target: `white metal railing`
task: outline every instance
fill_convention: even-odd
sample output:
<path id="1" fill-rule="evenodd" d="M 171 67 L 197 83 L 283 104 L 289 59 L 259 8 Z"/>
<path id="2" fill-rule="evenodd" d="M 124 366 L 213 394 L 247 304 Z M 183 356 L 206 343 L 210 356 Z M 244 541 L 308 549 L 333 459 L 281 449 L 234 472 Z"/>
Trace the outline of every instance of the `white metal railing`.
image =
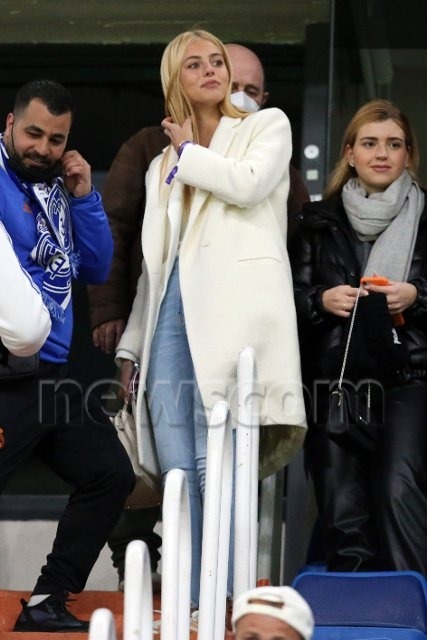
<path id="1" fill-rule="evenodd" d="M 227 587 L 233 478 L 233 441 L 230 408 L 227 402 L 219 401 L 213 407 L 209 423 L 206 470 L 198 632 L 199 640 L 223 640 Z M 255 389 L 256 367 L 254 350 L 248 346 L 239 354 L 238 369 L 238 415 L 236 427 L 234 549 L 234 597 L 256 584 L 258 528 L 258 464 L 259 438 L 258 405 Z M 161 640 L 188 640 L 190 628 L 191 536 L 190 512 L 187 481 L 184 470 L 174 469 L 167 474 L 164 490 L 162 528 L 162 606 L 160 626 Z M 123 640 L 153 640 L 151 571 L 148 550 L 142 541 L 133 541 L 128 545 L 125 564 L 125 596 Z M 114 621 L 111 611 L 100 609 L 95 611 L 91 619 L 89 640 L 116 640 Z"/>
<path id="2" fill-rule="evenodd" d="M 99 608 L 93 612 L 90 619 L 89 632 L 89 640 L 116 640 L 116 635 L 115 620 L 113 614 L 109 609 L 103 608 Z"/>
<path id="3" fill-rule="evenodd" d="M 190 512 L 187 480 L 184 470 L 174 469 L 167 474 L 165 485 L 163 501 L 162 532 L 162 582 L 161 599 L 162 603 L 161 616 L 161 640 L 189 640 L 190 612 L 191 549 L 191 535 Z"/>
<path id="4" fill-rule="evenodd" d="M 255 390 L 256 370 L 255 353 L 252 347 L 246 347 L 239 355 L 237 376 L 238 384 L 238 411 L 236 431 L 236 457 L 235 510 L 234 529 L 235 533 L 234 550 L 234 579 L 233 594 L 235 598 L 245 591 L 256 586 L 257 571 L 258 513 L 258 482 L 259 448 L 259 417 L 258 400 Z"/>
<path id="5" fill-rule="evenodd" d="M 127 545 L 125 560 L 124 616 L 123 621 L 123 640 L 151 640 L 153 633 L 153 608 L 151 566 L 148 548 L 145 542 L 138 540 L 133 540 Z"/>
<path id="6" fill-rule="evenodd" d="M 153 633 L 153 607 L 151 573 L 150 560 L 147 546 L 144 541 L 134 540 L 127 545 L 125 560 L 125 582 L 123 628 L 123 640 L 151 640 Z M 115 620 L 112 612 L 105 608 L 99 608 L 94 611 L 90 619 L 89 640 L 116 640 L 116 633 Z"/>
<path id="7" fill-rule="evenodd" d="M 226 603 L 233 476 L 233 444 L 230 407 L 226 402 L 220 401 L 214 404 L 208 430 L 208 437 L 201 576 L 198 632 L 200 640 L 223 640 Z M 236 430 L 235 480 L 234 555 L 234 596 L 256 585 L 259 437 L 258 403 L 255 391 L 256 367 L 254 350 L 247 346 L 239 355 L 237 371 L 238 395 L 238 412 Z"/>
<path id="8" fill-rule="evenodd" d="M 189 629 L 191 558 L 191 532 L 188 487 L 185 472 L 179 469 L 173 469 L 167 475 L 165 485 L 163 503 L 163 535 L 162 606 L 160 625 L 161 640 L 189 640 Z M 147 546 L 143 541 L 133 540 L 127 547 L 125 561 L 125 579 L 123 629 L 123 640 L 153 640 L 153 604 L 150 560 Z M 116 640 L 115 618 L 109 609 L 96 609 L 92 615 L 90 623 L 89 640 Z"/>
<path id="9" fill-rule="evenodd" d="M 200 590 L 198 630 L 198 637 L 202 640 L 223 640 L 224 636 L 229 548 L 233 463 L 233 447 L 229 405 L 224 401 L 218 401 L 213 407 L 209 424 L 206 470 L 206 481 L 204 505 L 203 532 Z"/>

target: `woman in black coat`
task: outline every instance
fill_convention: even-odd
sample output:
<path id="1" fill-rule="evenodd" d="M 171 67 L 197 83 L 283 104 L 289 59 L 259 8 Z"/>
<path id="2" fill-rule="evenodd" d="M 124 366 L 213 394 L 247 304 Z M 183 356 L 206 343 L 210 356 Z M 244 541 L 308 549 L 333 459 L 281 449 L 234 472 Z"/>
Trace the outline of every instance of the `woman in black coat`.
<path id="1" fill-rule="evenodd" d="M 309 405 L 310 425 L 306 443 L 307 465 L 313 478 L 329 571 L 416 570 L 427 575 L 427 213 L 424 194 L 416 182 L 418 155 L 415 138 L 406 117 L 396 106 L 386 100 L 374 100 L 361 107 L 351 120 L 344 135 L 341 157 L 326 188 L 323 201 L 306 204 L 300 217 L 300 227 L 290 249 L 300 334 L 303 371 Z M 380 425 L 373 430 L 372 447 L 366 449 L 342 447 L 328 437 L 326 425 L 330 387 L 340 374 L 348 328 L 362 276 L 385 276 L 389 282 L 387 286 L 365 285 L 361 289 L 345 376 L 356 389 L 371 390 L 371 405 Z"/>

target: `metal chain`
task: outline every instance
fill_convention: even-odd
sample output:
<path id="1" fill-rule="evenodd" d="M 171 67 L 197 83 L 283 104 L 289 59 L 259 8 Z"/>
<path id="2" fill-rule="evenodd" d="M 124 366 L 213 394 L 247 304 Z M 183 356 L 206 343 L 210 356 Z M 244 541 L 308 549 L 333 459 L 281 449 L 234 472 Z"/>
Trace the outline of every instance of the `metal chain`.
<path id="1" fill-rule="evenodd" d="M 355 318 L 357 308 L 361 292 L 361 288 L 359 287 L 356 298 L 355 303 L 353 310 L 345 349 L 344 353 L 343 362 L 339 379 L 338 384 L 338 388 L 340 392 L 342 390 L 342 386 L 349 350 L 351 337 L 353 329 Z M 369 381 L 368 385 L 367 398 L 367 408 L 370 409 L 371 405 L 371 385 Z"/>
<path id="2" fill-rule="evenodd" d="M 343 362 L 339 379 L 338 384 L 338 388 L 341 392 L 343 379 L 349 351 L 351 337 L 355 320 L 355 317 L 361 291 L 361 288 L 359 287 L 356 298 L 353 310 L 347 339 L 344 353 Z"/>

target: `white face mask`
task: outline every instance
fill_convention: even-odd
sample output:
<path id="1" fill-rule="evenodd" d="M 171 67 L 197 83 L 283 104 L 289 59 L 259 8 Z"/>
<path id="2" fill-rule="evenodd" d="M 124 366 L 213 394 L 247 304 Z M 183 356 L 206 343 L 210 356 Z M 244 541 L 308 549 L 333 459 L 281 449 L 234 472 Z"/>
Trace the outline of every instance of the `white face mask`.
<path id="1" fill-rule="evenodd" d="M 260 105 L 253 99 L 244 92 L 239 90 L 238 92 L 232 93 L 230 97 L 231 103 L 236 107 L 241 109 L 252 113 L 257 111 L 260 109 Z"/>

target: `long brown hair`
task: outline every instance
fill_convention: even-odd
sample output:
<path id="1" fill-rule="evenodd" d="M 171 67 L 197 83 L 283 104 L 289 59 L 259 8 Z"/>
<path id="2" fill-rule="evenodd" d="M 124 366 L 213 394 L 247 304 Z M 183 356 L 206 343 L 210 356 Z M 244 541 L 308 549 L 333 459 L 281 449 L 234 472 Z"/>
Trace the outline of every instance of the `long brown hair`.
<path id="1" fill-rule="evenodd" d="M 353 148 L 359 131 L 362 126 L 374 122 L 379 122 L 391 119 L 403 130 L 405 137 L 405 142 L 408 153 L 408 165 L 407 170 L 416 181 L 419 158 L 418 147 L 415 135 L 405 114 L 395 105 L 390 101 L 378 99 L 369 102 L 364 105 L 354 114 L 345 131 L 341 145 L 340 158 L 335 167 L 324 190 L 323 198 L 329 198 L 341 192 L 343 187 L 350 178 L 357 177 L 356 169 L 348 164 L 347 148 Z"/>

